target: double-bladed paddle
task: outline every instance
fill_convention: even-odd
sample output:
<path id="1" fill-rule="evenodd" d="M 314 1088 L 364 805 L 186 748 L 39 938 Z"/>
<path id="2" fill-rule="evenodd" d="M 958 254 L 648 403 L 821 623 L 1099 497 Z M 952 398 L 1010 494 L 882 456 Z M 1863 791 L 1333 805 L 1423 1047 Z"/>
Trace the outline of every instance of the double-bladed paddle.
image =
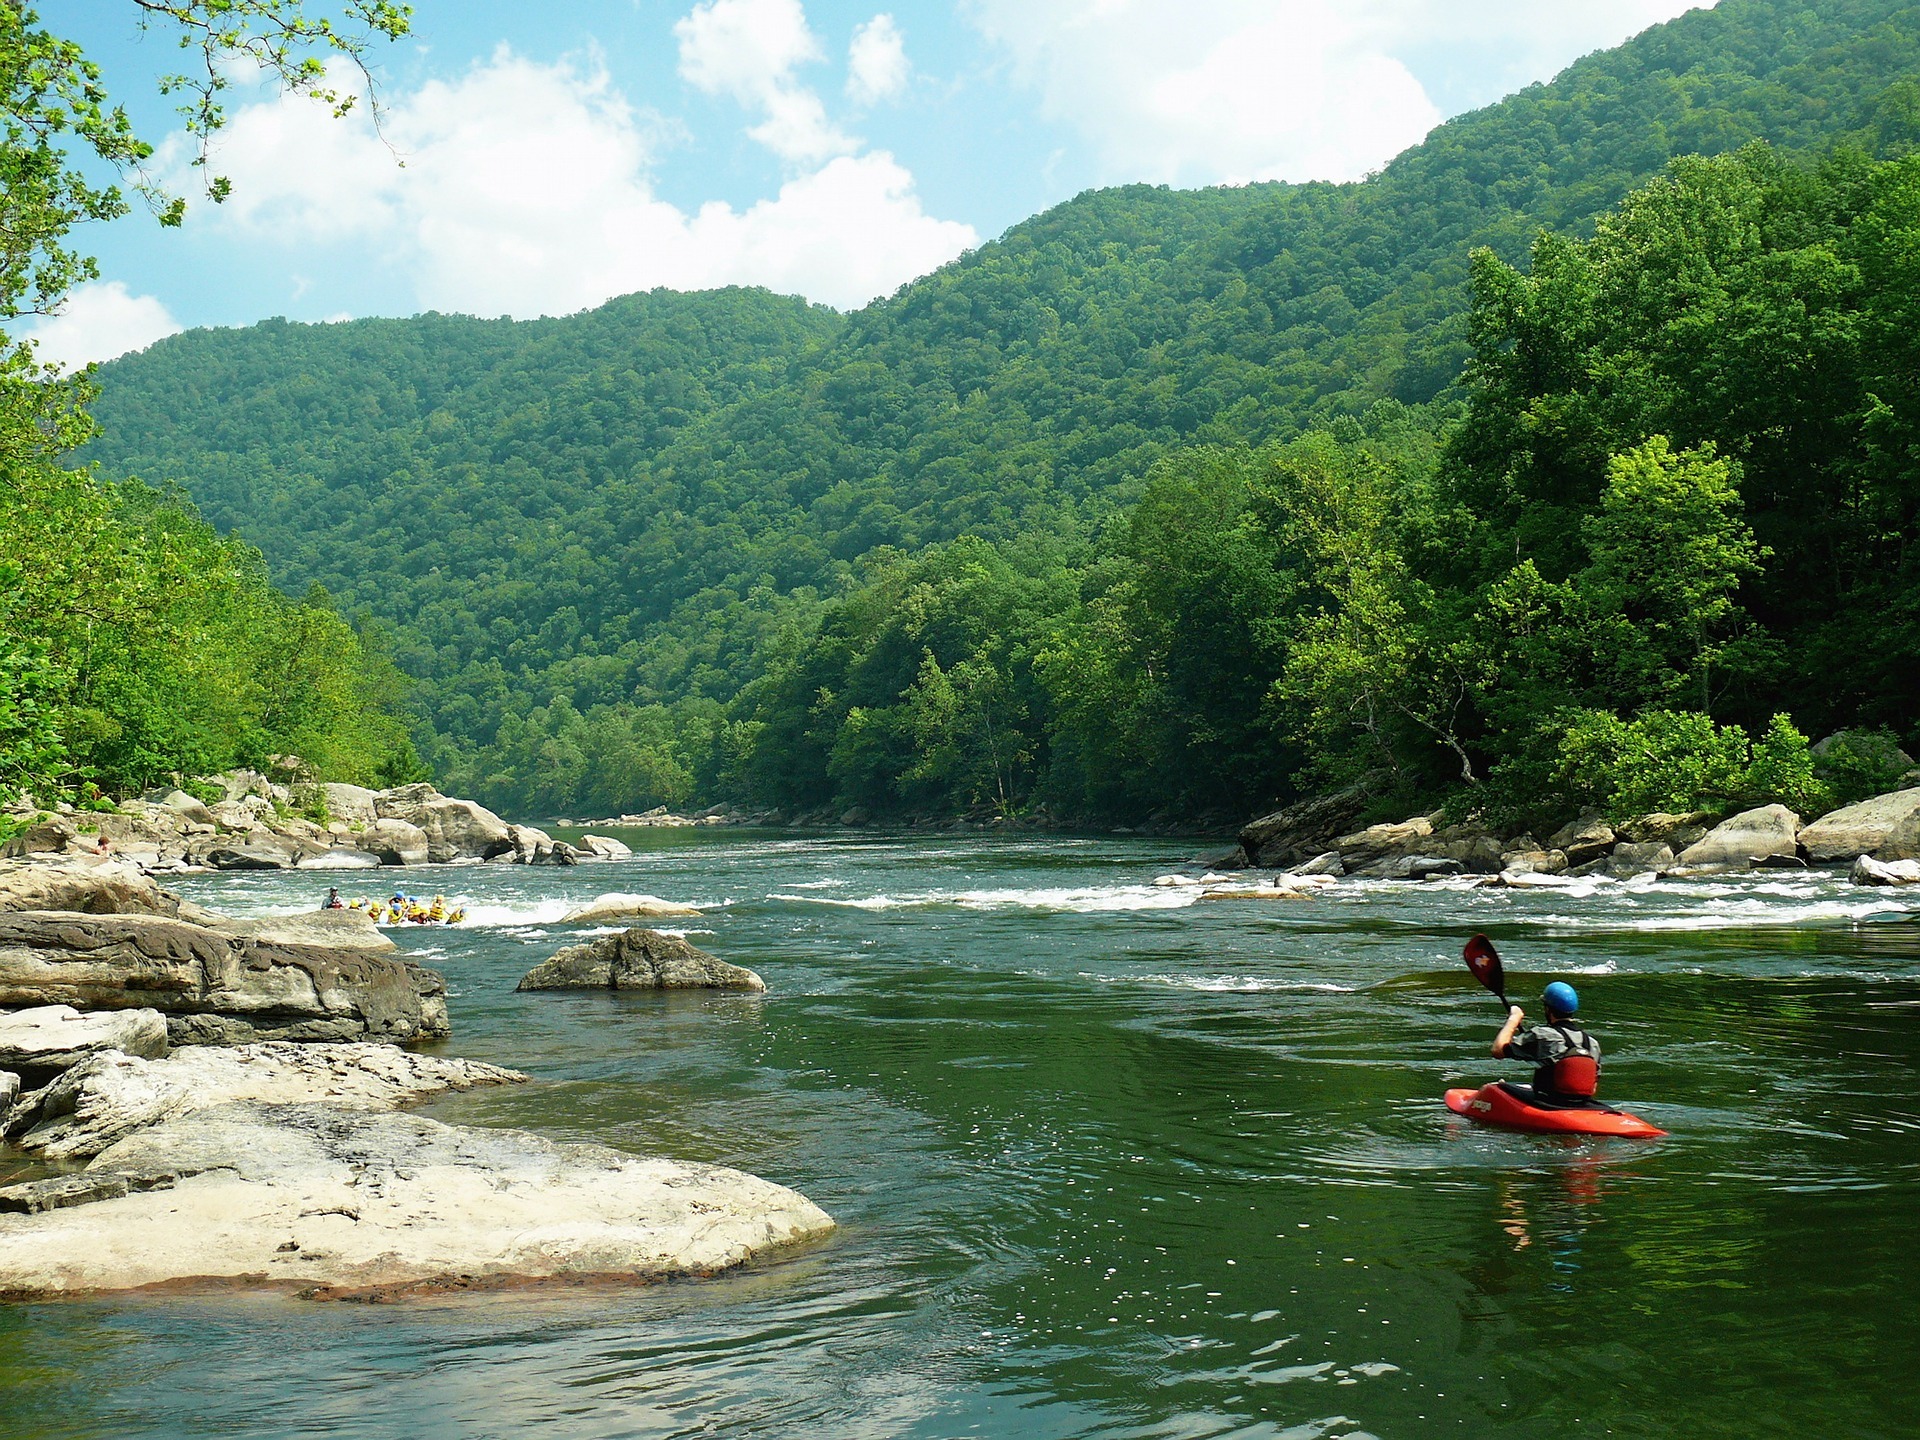
<path id="1" fill-rule="evenodd" d="M 1499 999 L 1503 1007 L 1512 1008 L 1504 993 L 1504 972 L 1501 958 L 1491 941 L 1484 935 L 1476 934 L 1465 945 L 1462 957 L 1476 979 Z"/>

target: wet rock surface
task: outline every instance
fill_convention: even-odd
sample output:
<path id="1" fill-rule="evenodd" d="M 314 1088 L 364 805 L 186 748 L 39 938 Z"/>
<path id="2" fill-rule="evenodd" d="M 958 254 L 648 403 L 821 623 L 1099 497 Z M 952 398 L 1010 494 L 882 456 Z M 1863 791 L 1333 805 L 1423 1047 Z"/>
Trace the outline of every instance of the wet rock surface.
<path id="1" fill-rule="evenodd" d="M 709 955 L 680 938 L 637 926 L 617 935 L 601 937 L 587 944 L 565 948 L 528 973 L 516 988 L 521 991 L 560 989 L 668 989 L 713 988 L 763 992 L 765 984 L 757 974 Z"/>
<path id="2" fill-rule="evenodd" d="M 436 1288 L 571 1278 L 634 1281 L 716 1273 L 772 1249 L 823 1236 L 834 1224 L 822 1210 L 792 1190 L 735 1170 L 632 1155 L 599 1146 L 555 1143 L 521 1131 L 460 1128 L 415 1116 L 358 1111 L 331 1104 L 245 1104 L 218 1105 L 137 1131 L 104 1151 L 74 1183 L 94 1189 L 83 1204 L 0 1215 L 0 1298 L 32 1298 L 205 1280 L 281 1286 L 315 1298 L 385 1297 Z"/>
<path id="3" fill-rule="evenodd" d="M 93 916 L 63 912 L 0 913 L 0 1008 L 63 1004 L 91 1010 L 154 1009 L 166 1014 L 172 1044 L 229 1043 L 269 1039 L 336 1041 L 370 1038 L 404 1042 L 445 1036 L 449 1032 L 444 981 L 433 971 L 374 951 L 272 942 L 154 915 Z"/>

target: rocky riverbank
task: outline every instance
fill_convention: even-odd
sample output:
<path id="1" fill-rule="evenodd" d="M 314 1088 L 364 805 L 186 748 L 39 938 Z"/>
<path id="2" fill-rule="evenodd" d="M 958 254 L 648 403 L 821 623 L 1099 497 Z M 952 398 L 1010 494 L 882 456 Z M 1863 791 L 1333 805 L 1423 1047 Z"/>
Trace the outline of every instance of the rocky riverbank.
<path id="1" fill-rule="evenodd" d="M 394 866 L 496 862 L 531 865 L 573 865 L 584 859 L 617 859 L 631 853 L 620 841 L 592 836 L 576 847 L 534 827 L 510 823 L 473 801 L 443 795 L 429 784 L 417 783 L 377 791 L 341 783 L 281 783 L 254 771 L 241 770 L 188 782 L 188 787 L 153 791 L 107 810 L 79 810 L 64 804 L 44 813 L 24 798 L 0 813 L 18 832 L 0 855 L 113 856 L 160 874 L 233 869 L 355 870 Z"/>
<path id="2" fill-rule="evenodd" d="M 1214 862 L 1219 869 L 1264 869 L 1292 873 L 1416 880 L 1471 874 L 1514 886 L 1549 886 L 1593 876 L 1622 880 L 1644 875 L 1673 876 L 1720 874 L 1761 868 L 1800 869 L 1815 866 L 1845 866 L 1856 883 L 1871 885 L 1920 884 L 1920 786 L 1883 794 L 1807 821 L 1782 805 L 1770 805 L 1723 817 L 1709 812 L 1644 814 L 1616 823 L 1594 813 L 1573 817 L 1547 837 L 1505 833 L 1476 822 L 1448 824 L 1439 813 L 1353 829 L 1370 802 L 1359 789 L 1313 798 L 1252 822 L 1240 831 L 1238 849 Z"/>
<path id="3" fill-rule="evenodd" d="M 547 1140 L 518 1130 L 472 1130 L 392 1111 L 448 1091 L 528 1082 L 515 1070 L 398 1048 L 449 1034 L 445 981 L 435 972 L 402 959 L 366 917 L 345 911 L 242 922 L 184 903 L 130 863 L 39 856 L 0 862 L 0 1139 L 20 1161 L 0 1191 L 0 1299 L 213 1283 L 280 1287 L 312 1298 L 371 1298 L 558 1279 L 636 1281 L 712 1273 L 831 1230 L 834 1222 L 801 1194 L 739 1171 Z M 525 985 L 765 988 L 758 977 L 657 932 L 635 929 L 559 952 Z M 21 1168 L 84 1165 L 81 1169 L 20 1179 Z M 643 908 L 649 897 L 608 896 L 602 902 Z"/>

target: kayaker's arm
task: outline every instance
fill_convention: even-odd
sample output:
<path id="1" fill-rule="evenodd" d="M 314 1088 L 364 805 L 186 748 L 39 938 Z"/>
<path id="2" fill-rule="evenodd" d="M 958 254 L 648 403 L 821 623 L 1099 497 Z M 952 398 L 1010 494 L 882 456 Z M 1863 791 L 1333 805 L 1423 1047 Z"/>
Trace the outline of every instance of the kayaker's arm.
<path id="1" fill-rule="evenodd" d="M 1492 1045 L 1492 1056 L 1497 1059 L 1503 1059 L 1508 1045 L 1512 1040 L 1524 1018 L 1524 1012 L 1520 1006 L 1510 1006 L 1508 1017 L 1506 1021 Z"/>

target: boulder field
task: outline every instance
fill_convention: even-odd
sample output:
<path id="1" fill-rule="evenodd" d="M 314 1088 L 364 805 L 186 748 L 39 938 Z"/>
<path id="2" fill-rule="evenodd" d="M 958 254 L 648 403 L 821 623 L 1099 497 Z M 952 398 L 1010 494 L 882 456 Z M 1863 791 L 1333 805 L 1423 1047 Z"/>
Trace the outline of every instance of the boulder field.
<path id="1" fill-rule="evenodd" d="M 1530 834 L 1508 835 L 1474 822 L 1448 825 L 1439 814 L 1351 829 L 1368 802 L 1357 789 L 1314 798 L 1252 822 L 1240 832 L 1238 849 L 1217 862 L 1224 868 L 1276 869 L 1293 876 L 1352 874 L 1372 878 L 1424 879 L 1453 874 L 1480 874 L 1507 884 L 1550 885 L 1593 876 L 1624 880 L 1639 875 L 1699 875 L 1814 865 L 1848 865 L 1855 883 L 1878 885 L 1920 883 L 1920 875 L 1907 879 L 1909 862 L 1920 862 L 1920 786 L 1883 794 L 1807 822 L 1782 804 L 1759 807 L 1732 815 L 1651 813 L 1615 823 L 1594 812 L 1576 817 L 1542 842 Z"/>
<path id="2" fill-rule="evenodd" d="M 179 788 L 156 790 L 106 811 L 77 811 L 68 806 L 48 815 L 24 804 L 7 813 L 25 828 L 6 845 L 5 855 L 117 856 L 159 873 L 205 869 L 280 869 L 353 870 L 395 866 L 494 862 L 536 865 L 574 865 L 584 858 L 618 859 L 631 852 L 606 836 L 578 849 L 534 827 L 511 824 L 476 802 L 442 795 L 430 784 L 414 783 L 377 791 L 345 783 L 278 783 L 256 772 L 241 770 L 190 782 L 201 793 L 224 797 L 209 800 Z"/>
<path id="3" fill-rule="evenodd" d="M 444 983 L 439 974 L 401 959 L 366 918 L 346 912 L 239 922 L 184 903 L 129 867 L 36 857 L 0 862 L 0 1140 L 30 1166 L 85 1166 L 0 1186 L 0 1300 L 212 1284 L 275 1287 L 309 1298 L 374 1299 L 557 1280 L 630 1283 L 713 1273 L 830 1232 L 834 1221 L 798 1192 L 736 1170 L 553 1141 L 521 1131 L 465 1128 L 395 1111 L 455 1089 L 526 1083 L 529 1077 L 497 1066 L 399 1048 L 449 1033 Z M 764 988 L 760 978 L 660 933 L 636 929 L 559 952 L 544 967 L 559 985 Z"/>

